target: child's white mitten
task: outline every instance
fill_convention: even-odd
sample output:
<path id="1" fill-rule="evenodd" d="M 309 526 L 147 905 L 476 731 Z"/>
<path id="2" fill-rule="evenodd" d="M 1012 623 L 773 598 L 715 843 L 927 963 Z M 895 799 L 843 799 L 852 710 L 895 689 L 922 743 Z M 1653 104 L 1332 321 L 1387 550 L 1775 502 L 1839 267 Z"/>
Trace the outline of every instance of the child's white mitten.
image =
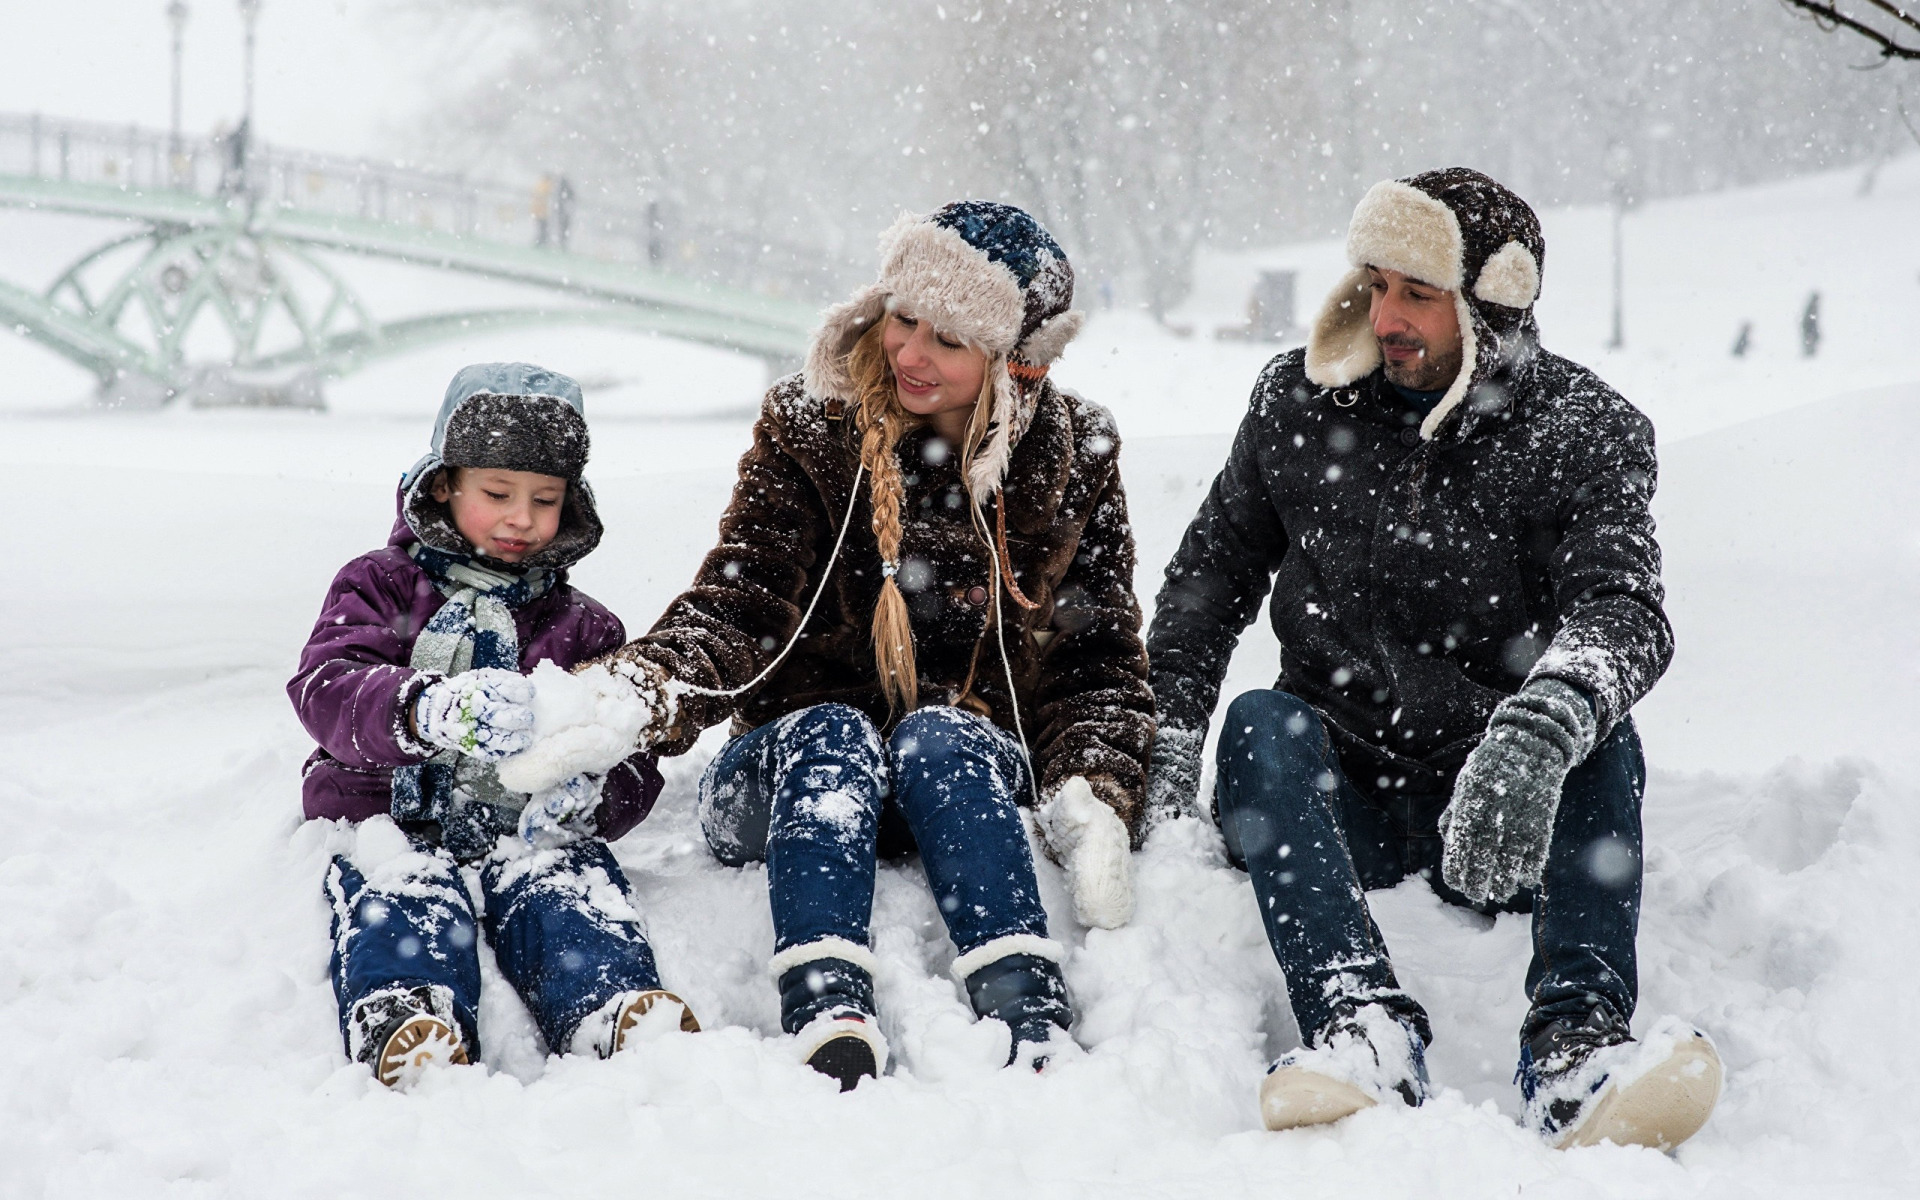
<path id="1" fill-rule="evenodd" d="M 512 671 L 482 668 L 443 678 L 424 688 L 414 703 L 414 728 L 423 742 L 481 759 L 498 760 L 526 749 L 533 741 L 534 713 L 530 706 L 534 696 L 534 686 L 524 677 Z"/>
<path id="2" fill-rule="evenodd" d="M 593 817 L 600 801 L 605 777 L 580 773 L 531 797 L 521 812 L 519 828 L 520 837 L 530 845 L 543 848 L 561 845 L 592 835 L 594 829 Z"/>
<path id="3" fill-rule="evenodd" d="M 1066 869 L 1076 917 L 1086 926 L 1112 929 L 1124 925 L 1132 916 L 1134 901 L 1131 879 L 1131 843 L 1128 829 L 1110 805 L 1100 801 L 1086 777 L 1075 776 L 1064 782 L 1036 815 L 1050 852 Z"/>

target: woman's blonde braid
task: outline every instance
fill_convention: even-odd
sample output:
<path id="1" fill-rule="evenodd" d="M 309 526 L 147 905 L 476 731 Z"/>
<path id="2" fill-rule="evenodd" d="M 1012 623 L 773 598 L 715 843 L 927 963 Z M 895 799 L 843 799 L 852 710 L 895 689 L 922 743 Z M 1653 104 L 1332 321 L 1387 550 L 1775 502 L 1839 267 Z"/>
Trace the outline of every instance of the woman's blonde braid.
<path id="1" fill-rule="evenodd" d="M 872 621 L 872 638 L 881 689 L 893 711 L 911 711 L 918 707 L 917 669 L 908 607 L 896 577 L 900 567 L 901 511 L 904 501 L 904 486 L 896 453 L 897 443 L 907 428 L 907 416 L 898 404 L 893 377 L 882 344 L 883 319 L 858 340 L 849 357 L 849 369 L 857 390 L 855 424 L 862 437 L 861 458 L 870 480 L 872 525 L 882 561 L 883 579 Z"/>

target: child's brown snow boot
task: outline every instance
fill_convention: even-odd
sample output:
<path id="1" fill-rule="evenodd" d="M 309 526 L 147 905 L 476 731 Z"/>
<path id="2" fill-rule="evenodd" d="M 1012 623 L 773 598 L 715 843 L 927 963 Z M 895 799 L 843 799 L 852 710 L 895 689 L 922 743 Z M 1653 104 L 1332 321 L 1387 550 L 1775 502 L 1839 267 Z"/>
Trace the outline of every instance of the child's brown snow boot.
<path id="1" fill-rule="evenodd" d="M 370 1066 L 379 1082 L 402 1091 L 412 1086 L 427 1068 L 442 1065 L 463 1065 L 469 1062 L 468 1051 L 453 1012 L 451 994 L 443 987 L 420 986 L 379 991 L 356 1003 L 348 1024 L 350 1044 L 354 1059 Z"/>

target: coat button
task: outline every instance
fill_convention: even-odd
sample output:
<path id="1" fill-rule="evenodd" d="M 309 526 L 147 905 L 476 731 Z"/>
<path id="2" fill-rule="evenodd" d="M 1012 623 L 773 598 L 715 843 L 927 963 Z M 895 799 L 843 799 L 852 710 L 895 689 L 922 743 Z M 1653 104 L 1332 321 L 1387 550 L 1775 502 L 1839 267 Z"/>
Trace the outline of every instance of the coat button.
<path id="1" fill-rule="evenodd" d="M 1414 427 L 1406 427 L 1401 430 L 1398 436 L 1401 443 L 1405 446 L 1411 448 L 1417 446 L 1421 440 L 1419 430 Z"/>
<path id="2" fill-rule="evenodd" d="M 979 585 L 975 585 L 967 591 L 965 597 L 967 602 L 976 607 L 981 607 L 986 604 L 988 597 L 987 589 Z"/>

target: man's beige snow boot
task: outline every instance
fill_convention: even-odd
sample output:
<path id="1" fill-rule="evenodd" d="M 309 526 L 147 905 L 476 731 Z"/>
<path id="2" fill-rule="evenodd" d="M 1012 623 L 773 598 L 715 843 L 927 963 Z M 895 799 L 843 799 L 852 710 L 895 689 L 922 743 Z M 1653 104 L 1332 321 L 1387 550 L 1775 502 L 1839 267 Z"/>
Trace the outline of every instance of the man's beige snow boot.
<path id="1" fill-rule="evenodd" d="M 1388 1099 L 1416 1107 L 1427 1098 L 1430 1086 L 1424 1063 L 1424 1041 L 1410 1024 L 1375 1003 L 1336 1019 L 1315 1038 L 1314 1047 L 1294 1050 L 1277 1061 L 1264 1080 L 1259 1094 L 1263 1121 L 1269 1131 L 1332 1123 Z"/>
<path id="2" fill-rule="evenodd" d="M 1632 1040 L 1623 1022 L 1601 1007 L 1583 1021 L 1559 1020 L 1543 1028 L 1523 1048 L 1518 1076 L 1526 1102 L 1526 1122 L 1557 1148 L 1567 1149 L 1609 1142 L 1671 1151 L 1699 1131 L 1718 1102 L 1724 1071 L 1710 1038 L 1687 1023 L 1668 1017 L 1657 1023 L 1644 1040 Z"/>

